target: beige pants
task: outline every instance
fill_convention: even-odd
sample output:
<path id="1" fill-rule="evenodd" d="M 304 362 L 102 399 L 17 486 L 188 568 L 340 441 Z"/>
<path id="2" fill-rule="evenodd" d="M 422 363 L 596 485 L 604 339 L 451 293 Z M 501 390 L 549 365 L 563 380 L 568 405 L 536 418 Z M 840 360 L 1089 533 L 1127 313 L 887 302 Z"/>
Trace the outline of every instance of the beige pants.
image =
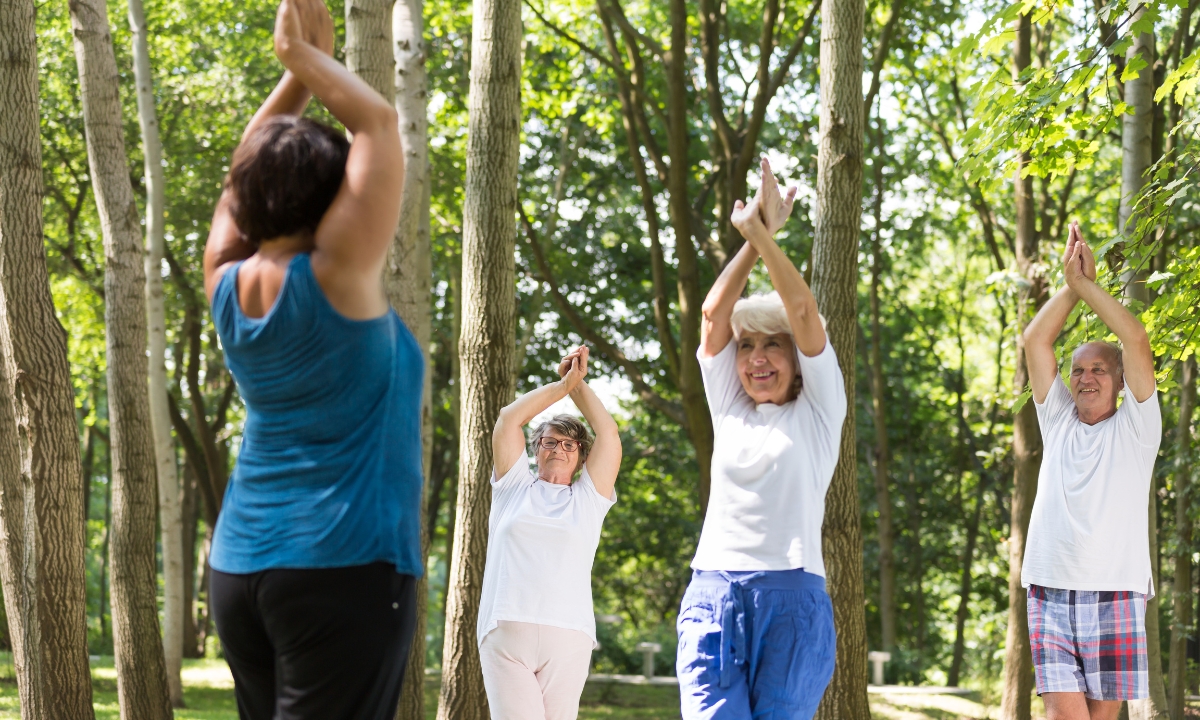
<path id="1" fill-rule="evenodd" d="M 500 621 L 497 628 L 488 633 L 479 649 L 485 687 L 493 720 L 576 720 L 579 702 L 587 677 L 592 649 L 592 639 L 582 632 L 533 623 Z"/>

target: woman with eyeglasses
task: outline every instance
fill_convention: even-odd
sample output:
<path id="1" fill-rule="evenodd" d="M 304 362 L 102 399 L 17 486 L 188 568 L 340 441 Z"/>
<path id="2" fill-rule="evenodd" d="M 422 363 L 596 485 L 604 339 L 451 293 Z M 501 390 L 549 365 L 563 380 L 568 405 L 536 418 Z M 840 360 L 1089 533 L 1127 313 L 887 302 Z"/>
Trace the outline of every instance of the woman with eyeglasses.
<path id="1" fill-rule="evenodd" d="M 492 436 L 494 467 L 489 540 L 477 628 L 485 687 L 493 720 L 575 720 L 596 641 L 591 589 L 591 570 L 605 515 L 616 501 L 614 486 L 623 453 L 616 423 L 585 381 L 589 349 L 583 345 L 565 356 L 558 367 L 559 381 L 527 393 L 502 410 Z M 535 427 L 528 446 L 534 457 L 527 456 L 523 427 L 556 402 L 569 395 L 596 433 L 594 442 L 583 423 L 573 416 L 559 414 Z"/>

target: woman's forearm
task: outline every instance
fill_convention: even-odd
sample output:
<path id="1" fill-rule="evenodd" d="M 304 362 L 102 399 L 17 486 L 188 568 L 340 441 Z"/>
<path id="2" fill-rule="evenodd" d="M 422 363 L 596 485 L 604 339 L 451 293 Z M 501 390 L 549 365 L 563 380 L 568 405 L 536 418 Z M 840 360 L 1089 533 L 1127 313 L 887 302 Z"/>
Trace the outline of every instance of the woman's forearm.
<path id="1" fill-rule="evenodd" d="M 302 115 L 312 95 L 308 89 L 290 70 L 285 72 L 276 87 L 260 107 L 246 127 L 242 136 L 243 140 L 265 121 L 272 117 L 283 115 L 297 116 Z"/>
<path id="2" fill-rule="evenodd" d="M 384 98 L 339 62 L 304 40 L 290 38 L 276 41 L 276 51 L 281 61 L 310 92 L 318 97 L 334 116 L 352 133 L 366 132 L 377 129 L 388 129 L 395 133 L 395 110 Z"/>
<path id="3" fill-rule="evenodd" d="M 580 382 L 570 394 L 571 399 L 579 409 L 597 436 L 607 433 L 615 435 L 618 431 L 618 427 L 615 421 L 593 390 L 584 382 Z"/>
<path id="4" fill-rule="evenodd" d="M 561 380 L 538 388 L 519 397 L 513 402 L 501 410 L 500 417 L 501 421 L 515 424 L 519 427 L 523 427 L 556 402 L 567 396 L 569 391 L 565 383 Z"/>
<path id="5" fill-rule="evenodd" d="M 704 354 L 711 357 L 719 353 L 732 339 L 732 328 L 730 322 L 733 308 L 745 288 L 749 275 L 759 258 L 758 252 L 747 241 L 717 278 L 705 299 L 702 309 L 702 339 L 701 344 Z"/>
<path id="6" fill-rule="evenodd" d="M 826 341 L 826 334 L 821 323 L 815 298 L 802 275 L 771 237 L 755 237 L 753 241 L 766 266 L 773 285 L 782 300 L 797 347 L 807 356 L 812 357 L 823 351 Z"/>

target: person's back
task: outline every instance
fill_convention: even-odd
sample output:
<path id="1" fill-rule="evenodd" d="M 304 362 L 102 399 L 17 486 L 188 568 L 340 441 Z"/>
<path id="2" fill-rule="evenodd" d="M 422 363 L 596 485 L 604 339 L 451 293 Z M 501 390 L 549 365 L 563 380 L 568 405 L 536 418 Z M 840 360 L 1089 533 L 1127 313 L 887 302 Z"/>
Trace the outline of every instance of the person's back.
<path id="1" fill-rule="evenodd" d="M 250 573 L 273 567 L 334 567 L 382 561 L 393 563 L 400 573 L 419 574 L 419 516 L 401 509 L 418 507 L 421 489 L 421 454 L 419 416 L 423 372 L 420 348 L 394 312 L 369 320 L 348 320 L 330 305 L 312 272 L 310 255 L 298 252 L 288 263 L 285 277 L 272 307 L 263 318 L 250 318 L 239 304 L 237 289 L 239 266 L 224 275 L 213 296 L 213 315 L 228 363 L 246 406 L 245 428 L 237 465 L 227 491 L 214 540 L 212 566 L 226 573 Z"/>
<path id="2" fill-rule="evenodd" d="M 275 26 L 275 53 L 289 70 L 250 123 L 234 155 L 204 253 L 205 288 L 228 365 L 245 400 L 246 418 L 237 461 L 214 532 L 209 604 L 233 678 L 241 720 L 389 720 L 394 716 L 416 621 L 416 579 L 422 572 L 420 538 L 422 352 L 385 300 L 382 268 L 398 221 L 404 170 L 395 109 L 333 58 L 333 22 L 321 0 L 282 0 Z M 312 93 L 318 96 L 352 135 L 300 117 Z"/>

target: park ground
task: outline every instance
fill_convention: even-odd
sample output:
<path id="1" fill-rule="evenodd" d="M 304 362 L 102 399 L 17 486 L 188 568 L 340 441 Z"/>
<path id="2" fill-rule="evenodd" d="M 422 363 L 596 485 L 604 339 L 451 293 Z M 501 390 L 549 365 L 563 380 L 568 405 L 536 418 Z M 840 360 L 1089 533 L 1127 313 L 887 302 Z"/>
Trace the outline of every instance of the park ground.
<path id="1" fill-rule="evenodd" d="M 619 685 L 608 683 L 589 683 L 581 704 L 580 720 L 678 720 L 678 689 L 668 686 Z M 963 696 L 937 695 L 881 694 L 870 695 L 873 720 L 989 720 L 998 716 L 998 698 L 989 698 L 980 693 Z M 187 708 L 175 712 L 177 720 L 237 720 L 232 678 L 224 661 L 219 659 L 184 660 L 183 678 Z M 92 660 L 94 697 L 97 720 L 117 720 L 119 714 L 116 690 L 116 675 L 111 656 Z M 9 655 L 0 653 L 0 720 L 20 719 L 17 689 Z M 427 718 L 434 720 L 437 696 L 437 682 L 431 681 L 426 684 Z M 1042 705 L 1035 699 L 1034 718 L 1042 718 Z"/>

